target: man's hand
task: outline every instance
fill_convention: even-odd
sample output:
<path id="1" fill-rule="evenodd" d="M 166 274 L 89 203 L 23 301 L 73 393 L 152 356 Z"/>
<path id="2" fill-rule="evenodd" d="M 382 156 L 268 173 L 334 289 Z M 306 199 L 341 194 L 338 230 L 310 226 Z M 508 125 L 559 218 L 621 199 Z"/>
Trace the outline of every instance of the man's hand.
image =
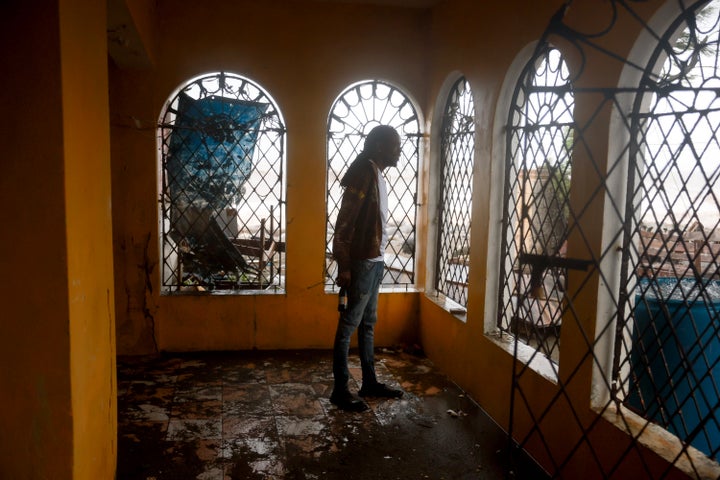
<path id="1" fill-rule="evenodd" d="M 350 286 L 351 278 L 351 271 L 349 270 L 345 270 L 347 271 L 343 271 L 339 272 L 336 278 L 336 284 L 340 287 L 344 287 L 346 288 Z"/>

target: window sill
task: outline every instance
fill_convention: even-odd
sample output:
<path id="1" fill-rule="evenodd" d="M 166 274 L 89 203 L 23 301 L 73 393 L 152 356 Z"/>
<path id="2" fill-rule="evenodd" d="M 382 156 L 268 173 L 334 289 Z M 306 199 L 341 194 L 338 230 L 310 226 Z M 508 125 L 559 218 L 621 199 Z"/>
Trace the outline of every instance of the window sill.
<path id="1" fill-rule="evenodd" d="M 467 323 L 467 309 L 453 300 L 439 293 L 428 293 L 426 297 L 441 308 L 449 313 L 463 323 Z"/>
<path id="2" fill-rule="evenodd" d="M 282 295 L 286 294 L 285 288 L 274 288 L 276 289 L 253 290 L 249 289 L 245 290 L 203 290 L 169 291 L 161 292 L 161 296 L 171 297 L 178 296 L 249 296 L 272 295 Z"/>
<path id="3" fill-rule="evenodd" d="M 636 439 L 638 443 L 652 451 L 692 478 L 720 478 L 720 465 L 702 452 L 689 445 L 684 452 L 682 442 L 677 437 L 660 426 L 645 419 L 621 405 L 619 408 L 612 402 L 602 409 L 595 408 L 596 412 L 609 422 L 628 435 Z"/>
<path id="4" fill-rule="evenodd" d="M 387 293 L 418 293 L 422 291 L 414 286 L 410 285 L 381 285 L 381 286 L 378 292 L 382 294 Z M 334 285 L 329 287 L 327 285 L 325 288 L 325 294 L 337 295 L 340 288 Z"/>
<path id="5" fill-rule="evenodd" d="M 509 334 L 496 331 L 485 333 L 488 339 L 507 353 L 512 356 L 515 354 L 515 345 L 517 342 L 517 359 L 541 376 L 554 384 L 558 384 L 558 366 L 544 355 L 540 353 L 534 348 L 519 341 L 516 342 L 515 337 Z"/>

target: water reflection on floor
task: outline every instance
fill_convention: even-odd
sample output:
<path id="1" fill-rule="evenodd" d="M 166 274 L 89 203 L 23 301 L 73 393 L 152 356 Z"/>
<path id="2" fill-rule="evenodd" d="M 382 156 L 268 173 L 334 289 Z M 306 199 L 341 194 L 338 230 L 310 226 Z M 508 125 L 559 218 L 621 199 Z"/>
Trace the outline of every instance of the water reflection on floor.
<path id="1" fill-rule="evenodd" d="M 514 478 L 542 479 L 546 477 L 532 462 L 516 454 L 510 467 L 505 456 L 506 436 L 471 399 L 423 357 L 384 348 L 376 353 L 378 380 L 405 390 L 402 400 L 369 400 L 371 409 L 362 413 L 349 413 L 336 409 L 328 400 L 332 386 L 330 351 L 298 351 L 199 353 L 118 359 L 119 417 L 118 480 L 197 479 L 201 480 L 270 479 L 487 479 Z M 355 356 L 351 352 L 351 390 L 359 387 L 360 369 Z"/>

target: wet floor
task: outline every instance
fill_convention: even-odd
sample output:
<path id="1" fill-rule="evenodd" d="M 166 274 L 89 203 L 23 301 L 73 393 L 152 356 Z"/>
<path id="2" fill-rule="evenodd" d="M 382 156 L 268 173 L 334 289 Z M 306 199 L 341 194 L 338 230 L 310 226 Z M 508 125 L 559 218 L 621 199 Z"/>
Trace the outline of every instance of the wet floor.
<path id="1" fill-rule="evenodd" d="M 506 457 L 507 437 L 476 404 L 424 357 L 393 350 L 379 350 L 376 355 L 378 380 L 406 391 L 402 399 L 369 400 L 370 410 L 358 414 L 338 410 L 328 399 L 332 388 L 331 351 L 299 351 L 206 353 L 118 358 L 119 421 L 118 480 L 343 479 L 539 479 L 548 478 L 531 461 L 516 453 L 510 466 Z M 360 382 L 360 370 L 356 355 L 351 354 L 351 390 L 356 391 Z"/>

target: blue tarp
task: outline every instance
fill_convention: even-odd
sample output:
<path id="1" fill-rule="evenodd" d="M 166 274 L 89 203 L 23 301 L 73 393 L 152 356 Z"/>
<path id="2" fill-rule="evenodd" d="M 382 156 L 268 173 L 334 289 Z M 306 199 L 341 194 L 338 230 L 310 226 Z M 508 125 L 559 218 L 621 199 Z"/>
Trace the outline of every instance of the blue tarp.
<path id="1" fill-rule="evenodd" d="M 169 141 L 167 168 L 168 187 L 172 205 L 182 209 L 190 206 L 218 211 L 237 203 L 242 194 L 242 187 L 252 171 L 252 157 L 257 140 L 260 122 L 269 105 L 265 103 L 247 101 L 213 96 L 195 100 L 182 92 L 179 97 L 176 120 Z"/>

